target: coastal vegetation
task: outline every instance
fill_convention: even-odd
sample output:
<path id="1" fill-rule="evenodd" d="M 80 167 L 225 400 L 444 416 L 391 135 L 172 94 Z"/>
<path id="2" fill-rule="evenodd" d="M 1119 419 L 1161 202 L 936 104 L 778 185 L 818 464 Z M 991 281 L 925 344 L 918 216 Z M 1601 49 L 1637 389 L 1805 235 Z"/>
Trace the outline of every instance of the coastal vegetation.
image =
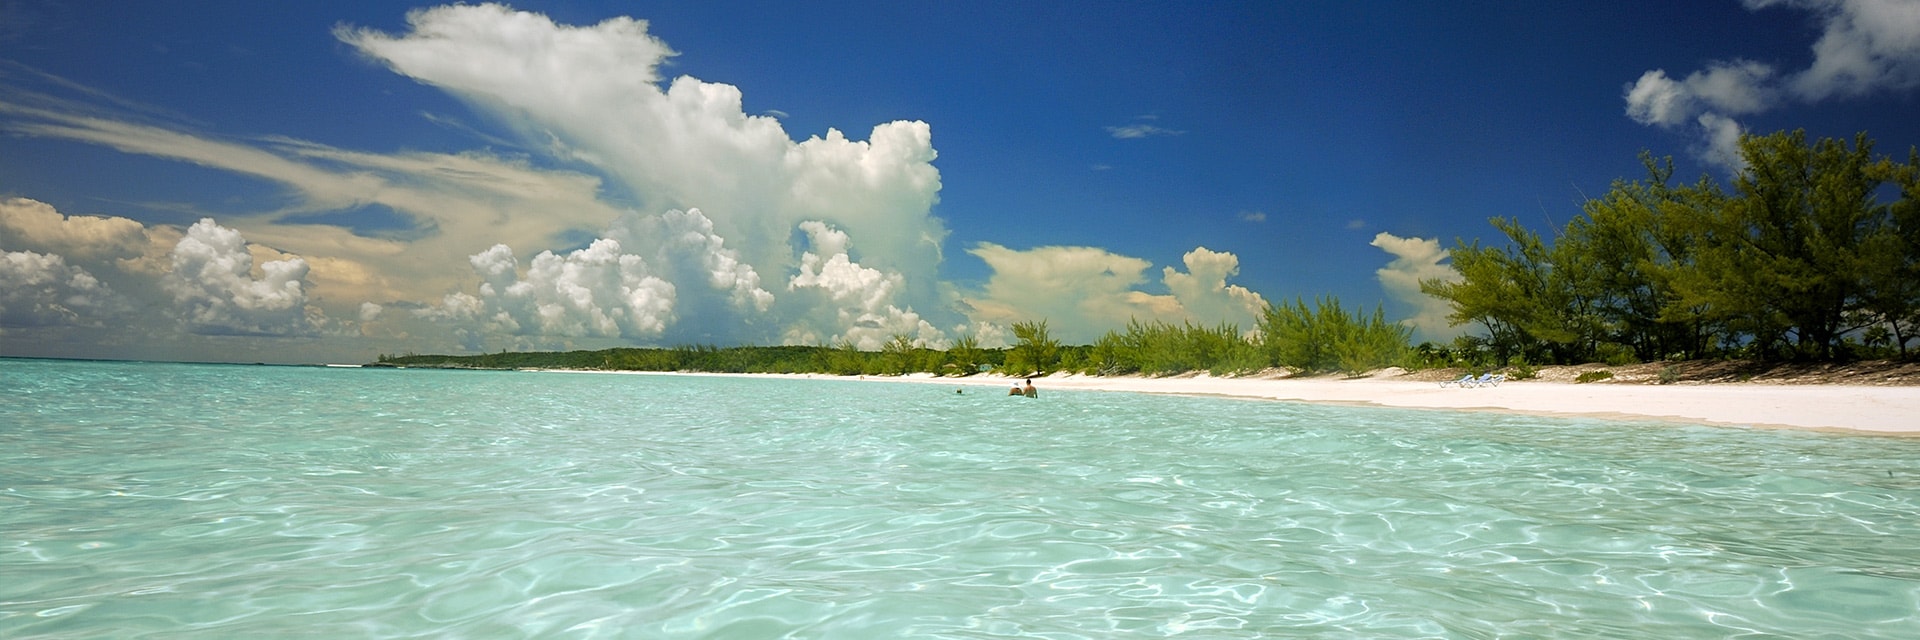
<path id="1" fill-rule="evenodd" d="M 879 351 L 863 351 L 847 340 L 832 346 L 695 346 L 461 356 L 380 356 L 380 365 L 410 366 L 891 375 L 918 373 L 961 376 L 991 370 L 1017 377 L 1062 372 L 1104 375 L 1249 374 L 1275 369 L 1304 374 L 1356 374 L 1388 367 L 1489 369 L 1503 366 L 1514 379 L 1527 379 L 1540 365 L 1608 364 L 1719 359 L 1767 362 L 1845 362 L 1864 358 L 1909 359 L 1918 354 L 1908 346 L 1920 335 L 1920 151 L 1910 150 L 1905 164 L 1873 153 L 1870 139 L 1808 141 L 1803 131 L 1744 137 L 1740 145 L 1747 167 L 1728 190 L 1706 176 L 1686 185 L 1672 182 L 1673 161 L 1644 155 L 1645 179 L 1617 182 L 1548 238 L 1510 217 L 1490 220 L 1507 242 L 1497 246 L 1459 240 L 1449 254 L 1459 277 L 1422 282 L 1423 292 L 1451 303 L 1453 323 L 1476 328 L 1450 344 L 1410 344 L 1411 331 L 1376 307 L 1369 315 L 1349 310 L 1332 296 L 1268 304 L 1252 328 L 1132 321 L 1087 345 L 1066 345 L 1052 335 L 1046 320 L 1012 323 L 1013 345 L 986 349 L 975 336 L 963 336 L 944 350 L 918 346 L 906 335 L 893 336 Z"/>
<path id="2" fill-rule="evenodd" d="M 1714 358 L 1815 362 L 1911 357 L 1908 346 L 1920 331 L 1920 152 L 1910 150 L 1906 164 L 1875 154 L 1864 133 L 1848 143 L 1828 138 L 1809 143 L 1803 131 L 1744 137 L 1739 145 L 1747 166 L 1728 191 L 1707 177 L 1689 185 L 1672 183 L 1672 162 L 1642 155 L 1648 174 L 1642 181 L 1617 181 L 1606 195 L 1586 202 L 1582 214 L 1552 232 L 1551 242 L 1511 217 L 1491 221 L 1509 242 L 1500 248 L 1462 241 L 1450 253 L 1460 279 L 1426 281 L 1422 291 L 1452 303 L 1454 323 L 1471 323 L 1482 331 L 1455 346 L 1471 351 L 1487 351 L 1497 363 L 1621 363 Z"/>
<path id="3" fill-rule="evenodd" d="M 1408 329 L 1387 321 L 1379 308 L 1368 317 L 1348 313 L 1330 296 L 1309 307 L 1302 301 L 1268 308 L 1255 333 L 1245 334 L 1229 323 L 1215 327 L 1131 322 L 1126 331 L 1111 331 L 1092 345 L 1065 345 L 1052 336 L 1046 321 L 1013 323 L 1014 344 L 1006 348 L 981 348 L 974 336 L 963 337 L 946 350 L 917 347 L 904 335 L 895 336 L 879 351 L 861 351 L 845 340 L 836 346 L 686 346 L 671 348 L 620 348 L 592 351 L 546 352 L 505 352 L 467 356 L 429 355 L 380 356 L 376 365 L 500 369 L 533 368 L 750 373 L 817 373 L 841 375 L 897 375 L 916 373 L 962 376 L 990 370 L 1018 377 L 1062 372 L 1107 375 L 1135 374 L 1162 375 L 1204 370 L 1222 375 L 1251 373 L 1277 367 L 1308 373 L 1363 372 L 1395 364 L 1407 350 Z"/>

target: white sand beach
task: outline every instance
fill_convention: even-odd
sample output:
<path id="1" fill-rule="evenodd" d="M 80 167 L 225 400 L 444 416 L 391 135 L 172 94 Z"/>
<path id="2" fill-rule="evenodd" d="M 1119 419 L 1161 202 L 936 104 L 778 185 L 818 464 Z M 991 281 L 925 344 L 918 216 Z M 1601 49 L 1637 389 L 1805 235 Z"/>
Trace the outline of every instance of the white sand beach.
<path id="1" fill-rule="evenodd" d="M 1518 381 L 1474 388 L 1442 387 L 1437 383 L 1380 377 L 1352 379 L 1324 378 L 1299 379 L 1254 377 L 1228 378 L 1206 376 L 1157 378 L 1131 376 L 1101 377 L 1058 374 L 1034 379 L 1043 399 L 1048 390 L 1067 389 L 1224 396 L 1321 403 L 1363 404 L 1407 408 L 1508 411 L 1540 414 L 1653 419 L 1734 426 L 1816 429 L 1920 436 L 1920 386 L 1793 385 L 1732 383 L 1677 385 L 1629 384 L 1584 384 Z M 988 389 L 1002 394 L 1014 379 L 989 374 L 963 378 L 920 376 L 867 378 Z"/>
<path id="2" fill-rule="evenodd" d="M 1512 412 L 1529 414 L 1655 420 L 1740 427 L 1802 429 L 1920 437 L 1920 386 L 1884 386 L 1823 384 L 1729 383 L 1664 385 L 1604 383 L 1586 384 L 1525 380 L 1467 388 L 1387 374 L 1358 378 L 1215 377 L 1203 374 L 1171 377 L 1054 375 L 1032 378 L 1043 399 L 1048 391 L 1063 389 L 1229 397 L 1315 403 L 1367 405 L 1421 409 Z M 616 373 L 651 375 L 699 375 L 859 380 L 929 384 L 1000 395 L 1019 379 L 989 373 L 958 378 L 922 374 L 848 377 L 814 374 L 653 373 L 624 371 Z"/>

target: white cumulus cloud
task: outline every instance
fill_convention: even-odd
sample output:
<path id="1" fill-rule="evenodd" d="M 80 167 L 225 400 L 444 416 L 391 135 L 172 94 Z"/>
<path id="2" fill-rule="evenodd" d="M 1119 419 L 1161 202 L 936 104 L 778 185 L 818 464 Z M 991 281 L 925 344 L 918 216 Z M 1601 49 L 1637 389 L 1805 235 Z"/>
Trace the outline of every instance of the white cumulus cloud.
<path id="1" fill-rule="evenodd" d="M 192 225 L 171 253 L 171 269 L 160 283 L 171 296 L 190 331 L 209 335 L 306 335 L 316 330 L 315 319 L 309 316 L 306 287 L 309 268 L 305 260 L 295 257 L 258 263 L 259 277 L 254 277 L 255 259 L 239 231 L 220 226 L 208 217 Z"/>
<path id="2" fill-rule="evenodd" d="M 1188 314 L 1201 324 L 1230 323 L 1245 331 L 1254 330 L 1266 303 L 1260 295 L 1239 285 L 1230 285 L 1225 282 L 1239 273 L 1239 260 L 1233 253 L 1211 251 L 1203 247 L 1199 247 L 1183 256 L 1183 262 L 1189 271 L 1183 273 L 1170 266 L 1163 268 L 1163 282 Z"/>
<path id="3" fill-rule="evenodd" d="M 896 304 L 899 292 L 905 287 L 905 277 L 854 262 L 850 253 L 851 239 L 848 234 L 821 221 L 806 221 L 798 225 L 807 238 L 808 249 L 802 254 L 798 272 L 788 282 L 791 299 L 805 300 L 796 321 L 788 327 L 782 339 L 789 344 L 838 344 L 848 341 L 861 350 L 877 350 L 895 335 L 905 335 L 918 346 L 944 347 L 945 335 L 917 313 Z"/>
<path id="4" fill-rule="evenodd" d="M 686 297 L 701 289 L 721 294 L 733 311 L 745 313 L 767 312 L 775 297 L 761 286 L 759 273 L 750 265 L 742 261 L 736 250 L 726 246 L 726 240 L 715 233 L 713 223 L 698 209 L 683 210 L 672 210 L 657 216 L 625 215 L 613 222 L 604 236 L 619 241 L 633 253 L 645 256 L 662 277 L 676 284 Z M 703 319 L 718 322 L 726 321 L 722 316 Z"/>
<path id="5" fill-rule="evenodd" d="M 1756 61 L 1717 62 L 1680 80 L 1671 79 L 1664 70 L 1650 70 L 1629 87 L 1626 94 L 1628 115 L 1639 123 L 1671 127 L 1688 123 L 1704 112 L 1738 115 L 1763 111 L 1774 105 L 1776 89 L 1770 85 L 1775 73 L 1771 66 L 1757 62 Z"/>
<path id="6" fill-rule="evenodd" d="M 1445 342 L 1465 333 L 1465 327 L 1451 327 L 1448 318 L 1452 311 L 1450 302 L 1420 292 L 1420 282 L 1432 280 L 1457 281 L 1462 277 L 1452 266 L 1441 263 L 1448 258 L 1448 252 L 1440 246 L 1437 239 L 1403 238 L 1382 231 L 1369 243 L 1395 257 L 1388 265 L 1375 272 L 1383 289 L 1390 298 L 1413 310 L 1412 315 L 1400 322 L 1414 330 L 1416 340 Z"/>
<path id="7" fill-rule="evenodd" d="M 350 317 L 359 303 L 376 300 L 420 300 L 456 287 L 465 276 L 464 256 L 501 240 L 530 251 L 549 245 L 571 230 L 600 227 L 620 212 L 596 199 L 601 180 L 578 173 L 535 168 L 525 161 L 481 152 L 446 154 L 407 152 L 388 155 L 344 150 L 287 138 L 239 141 L 94 115 L 101 110 L 74 103 L 57 110 L 10 105 L 0 98 L 1 127 L 18 134 L 87 141 L 128 152 L 181 161 L 282 184 L 294 190 L 288 208 L 221 220 L 256 242 L 308 257 L 311 279 L 332 297 L 312 301 L 343 317 Z M 54 231 L 44 213 L 0 205 L 0 211 L 27 241 L 66 242 L 72 259 L 104 252 L 125 252 L 138 222 L 113 217 L 98 225 L 85 216 L 70 216 Z M 387 207 L 411 225 L 409 238 L 365 236 L 345 227 L 286 220 L 289 216 L 372 206 Z M 177 231 L 152 226 L 146 233 L 161 252 L 145 254 L 151 270 L 163 271 Z"/>
<path id="8" fill-rule="evenodd" d="M 1649 70 L 1625 88 L 1626 114 L 1636 122 L 1670 128 L 1685 127 L 1702 138 L 1694 152 L 1709 162 L 1735 171 L 1745 168 L 1733 143 L 1742 129 L 1734 117 L 1772 110 L 1791 100 L 1809 103 L 1835 98 L 1857 98 L 1880 92 L 1902 92 L 1920 86 L 1920 4 L 1912 0 L 1744 0 L 1749 11 L 1782 6 L 1809 12 L 1822 26 L 1822 35 L 1812 46 L 1813 60 L 1807 68 L 1790 72 L 1779 71 L 1773 64 L 1751 60 L 1714 61 L 1678 80 L 1662 69 Z"/>
<path id="9" fill-rule="evenodd" d="M 1146 281 L 1144 274 L 1151 262 L 1093 247 L 1048 246 L 1021 251 L 990 243 L 982 243 L 967 251 L 983 260 L 993 270 L 983 290 L 962 298 L 969 318 L 976 324 L 1009 325 L 1013 323 L 1046 320 L 1053 334 L 1069 342 L 1089 343 L 1113 328 L 1124 327 L 1128 320 L 1177 322 L 1181 313 L 1177 301 L 1170 295 L 1153 296 L 1135 289 Z"/>
<path id="10" fill-rule="evenodd" d="M 724 242 L 726 252 L 689 246 L 677 255 L 700 264 L 654 264 L 660 274 L 705 269 L 726 286 L 745 316 L 703 328 L 723 341 L 764 335 L 754 320 L 763 309 L 784 310 L 754 279 L 799 269 L 790 241 L 796 227 L 817 220 L 860 240 L 863 263 L 916 284 L 892 292 L 899 308 L 940 307 L 937 271 L 946 228 L 930 213 L 941 185 L 928 125 L 902 120 L 877 124 L 863 141 L 832 129 L 796 143 L 776 118 L 744 113 L 739 88 L 686 76 L 664 79 L 659 68 L 674 52 L 640 20 L 615 17 L 587 27 L 558 24 L 546 16 L 489 4 L 446 6 L 410 12 L 406 34 L 342 27 L 336 37 L 397 72 L 454 94 L 522 135 L 529 145 L 596 168 L 636 197 L 641 211 L 699 211 L 700 220 L 659 218 L 659 225 L 699 223 L 704 243 Z"/>
<path id="11" fill-rule="evenodd" d="M 1197 248 L 1183 257 L 1187 272 L 1164 266 L 1161 282 L 1171 293 L 1157 294 L 1142 291 L 1151 262 L 1093 247 L 1040 247 L 1023 251 L 983 242 L 968 252 L 986 262 L 993 272 L 983 289 L 961 296 L 967 315 L 978 326 L 1009 325 L 1015 322 L 1046 320 L 1055 335 L 1068 342 L 1090 343 L 1111 330 L 1122 329 L 1131 320 L 1177 324 L 1187 322 L 1208 326 L 1230 321 L 1244 330 L 1252 330 L 1263 301 L 1258 294 L 1225 281 L 1238 273 L 1238 258 L 1232 254 Z"/>
<path id="12" fill-rule="evenodd" d="M 1884 90 L 1899 91 L 1920 86 L 1920 7 L 1912 0 L 1746 0 L 1745 4 L 1752 10 L 1780 5 L 1811 11 L 1822 24 L 1822 35 L 1812 48 L 1814 59 L 1808 68 L 1797 73 L 1788 81 L 1789 89 L 1806 100 L 1818 100 L 1833 96 L 1857 96 Z"/>
<path id="13" fill-rule="evenodd" d="M 1739 142 L 1746 129 L 1735 119 L 1709 112 L 1700 114 L 1696 119 L 1701 137 L 1692 149 L 1695 154 L 1708 163 L 1736 171 L 1745 170 L 1746 162 L 1740 151 Z"/>
<path id="14" fill-rule="evenodd" d="M 660 73 L 675 52 L 640 20 L 621 17 L 583 26 L 559 24 L 543 15 L 486 3 L 415 10 L 400 34 L 341 25 L 333 33 L 343 43 L 395 72 L 457 96 L 511 135 L 527 154 L 477 150 L 453 153 L 356 151 L 282 136 L 228 137 L 165 121 L 164 114 L 83 86 L 49 79 L 47 90 L 0 96 L 0 133 L 80 142 L 258 179 L 289 188 L 268 210 L 220 217 L 223 227 L 245 235 L 259 263 L 305 264 L 301 302 L 315 318 L 334 317 L 410 349 L 429 349 L 450 331 L 463 346 L 521 344 L 546 332 L 604 334 L 591 316 L 552 323 L 515 320 L 508 300 L 483 297 L 467 258 L 500 243 L 521 257 L 578 250 L 583 237 L 617 240 L 624 255 L 640 257 L 649 276 L 676 288 L 670 313 L 640 312 L 597 302 L 625 340 L 766 344 L 795 332 L 829 338 L 884 328 L 938 339 L 939 331 L 921 331 L 919 313 L 931 311 L 944 323 L 960 319 L 937 275 L 947 229 L 931 212 L 941 187 L 929 125 L 913 121 L 879 122 L 861 139 L 833 129 L 794 139 L 775 117 L 743 113 L 741 90 L 731 85 Z M 43 208 L 0 206 L 0 247 L 61 254 L 125 291 L 116 278 L 139 272 L 157 277 L 172 270 L 179 229 L 120 220 L 73 217 L 51 222 Z M 825 223 L 860 242 L 859 265 L 901 280 L 878 309 L 847 314 L 820 286 L 784 292 L 779 285 L 802 269 L 794 235 L 807 220 Z M 292 323 L 254 323 L 221 314 L 267 299 L 210 295 L 204 287 L 179 299 L 207 332 L 254 333 L 296 329 Z M 317 221 L 320 213 L 390 211 L 395 219 L 370 231 Z M 458 128 L 495 148 L 517 144 L 462 124 Z M 405 313 L 365 313 L 368 304 Z M 650 317 L 665 326 L 622 324 Z M 126 268 L 100 269 L 112 260 L 128 261 Z"/>
<path id="15" fill-rule="evenodd" d="M 49 204 L 25 198 L 0 198 L 0 231 L 4 231 L 12 244 L 70 255 L 81 255 L 111 258 L 133 258 L 145 253 L 150 244 L 143 224 L 126 218 L 91 216 L 66 216 Z"/>
<path id="16" fill-rule="evenodd" d="M 639 256 L 623 253 L 619 241 L 602 238 L 587 247 L 562 256 L 547 250 L 534 257 L 523 276 L 511 249 L 502 243 L 470 257 L 470 265 L 483 278 L 479 296 L 453 295 L 443 300 L 442 317 L 484 321 L 496 330 L 511 334 L 548 336 L 649 338 L 660 334 L 673 320 L 675 286 L 649 273 L 645 260 Z"/>
<path id="17" fill-rule="evenodd" d="M 38 327 L 67 325 L 98 326 L 123 304 L 117 295 L 85 269 L 67 264 L 63 256 L 29 251 L 0 251 L 0 327 Z"/>

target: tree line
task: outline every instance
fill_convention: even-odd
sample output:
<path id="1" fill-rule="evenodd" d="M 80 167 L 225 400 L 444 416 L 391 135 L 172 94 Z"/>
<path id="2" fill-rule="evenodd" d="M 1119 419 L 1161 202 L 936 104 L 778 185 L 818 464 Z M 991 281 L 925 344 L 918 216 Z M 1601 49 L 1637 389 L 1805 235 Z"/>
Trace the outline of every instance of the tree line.
<path id="1" fill-rule="evenodd" d="M 1052 335 L 1046 320 L 1012 323 L 1013 345 L 1003 348 L 981 348 L 976 337 L 965 336 L 945 350 L 915 346 L 907 336 L 897 334 L 878 351 L 863 351 L 847 340 L 835 346 L 686 346 L 670 348 L 621 348 L 560 352 L 505 352 L 475 355 L 380 355 L 376 366 L 502 369 L 536 368 L 747 373 L 816 373 L 840 375 L 902 375 L 916 372 L 960 377 L 991 370 L 1014 376 L 1036 376 L 1059 372 L 1110 375 L 1135 374 L 1162 375 L 1205 370 L 1221 375 L 1250 373 L 1277 367 L 1308 373 L 1344 372 L 1359 373 L 1399 363 L 1408 350 L 1409 329 L 1386 320 L 1381 308 L 1366 316 L 1344 310 L 1336 299 L 1327 296 L 1310 305 L 1303 301 L 1267 307 L 1254 332 L 1244 333 L 1231 323 L 1210 327 L 1132 321 L 1125 331 L 1110 331 L 1092 345 L 1064 345 Z"/>
<path id="2" fill-rule="evenodd" d="M 1870 357 L 1906 357 L 1920 327 L 1920 153 L 1910 149 L 1905 164 L 1873 153 L 1870 138 L 1808 140 L 1803 130 L 1742 138 L 1739 149 L 1747 165 L 1728 190 L 1706 176 L 1691 184 L 1672 183 L 1673 161 L 1642 155 L 1646 179 L 1615 182 L 1603 197 L 1586 201 L 1581 214 L 1553 232 L 1551 243 L 1511 217 L 1491 221 L 1509 242 L 1500 248 L 1459 242 L 1450 255 L 1460 279 L 1424 281 L 1422 291 L 1452 303 L 1454 323 L 1474 323 L 1483 333 L 1458 340 L 1455 351 L 1486 352 L 1501 363 L 1616 363 L 1713 358 L 1814 361 L 1836 361 Z"/>
<path id="3" fill-rule="evenodd" d="M 878 351 L 861 351 L 848 341 L 831 346 L 623 348 L 555 353 L 502 353 L 467 356 L 380 356 L 380 365 L 870 375 L 921 373 L 961 376 L 990 370 L 1017 376 L 1055 373 L 1170 375 L 1198 370 L 1230 376 L 1278 368 L 1300 373 L 1360 373 L 1390 366 L 1487 368 L 1517 365 L 1647 362 L 1712 358 L 1832 361 L 1866 357 L 1913 357 L 1908 345 L 1920 336 L 1920 151 L 1910 150 L 1905 164 L 1873 153 L 1870 139 L 1808 141 L 1803 130 L 1742 138 L 1740 148 L 1747 165 L 1728 190 L 1706 176 L 1686 185 L 1672 182 L 1673 161 L 1641 154 L 1648 177 L 1635 181 L 1619 180 L 1548 239 L 1511 217 L 1490 220 L 1508 241 L 1500 247 L 1458 240 L 1450 255 L 1458 278 L 1423 281 L 1421 290 L 1452 305 L 1451 321 L 1479 329 L 1448 344 L 1410 346 L 1410 329 L 1387 320 L 1378 306 L 1369 314 L 1348 310 L 1333 296 L 1267 305 L 1249 332 L 1229 323 L 1214 326 L 1133 321 L 1087 345 L 1065 345 L 1052 336 L 1046 320 L 1012 323 L 1013 345 L 984 349 L 973 335 L 961 338 L 945 350 L 917 346 L 905 335 L 895 335 Z"/>

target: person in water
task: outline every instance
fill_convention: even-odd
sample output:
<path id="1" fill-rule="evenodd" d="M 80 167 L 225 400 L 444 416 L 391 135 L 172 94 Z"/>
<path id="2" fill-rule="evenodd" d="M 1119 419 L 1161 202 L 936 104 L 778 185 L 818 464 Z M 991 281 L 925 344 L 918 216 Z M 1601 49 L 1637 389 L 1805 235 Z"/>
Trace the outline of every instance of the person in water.
<path id="1" fill-rule="evenodd" d="M 1008 393 L 1009 396 L 1017 396 L 1024 395 L 1024 392 L 1019 382 L 1014 382 Z"/>
<path id="2" fill-rule="evenodd" d="M 1037 398 L 1037 390 L 1033 385 L 1030 378 L 1026 380 L 1026 384 L 1023 390 L 1023 395 L 1029 398 Z"/>

